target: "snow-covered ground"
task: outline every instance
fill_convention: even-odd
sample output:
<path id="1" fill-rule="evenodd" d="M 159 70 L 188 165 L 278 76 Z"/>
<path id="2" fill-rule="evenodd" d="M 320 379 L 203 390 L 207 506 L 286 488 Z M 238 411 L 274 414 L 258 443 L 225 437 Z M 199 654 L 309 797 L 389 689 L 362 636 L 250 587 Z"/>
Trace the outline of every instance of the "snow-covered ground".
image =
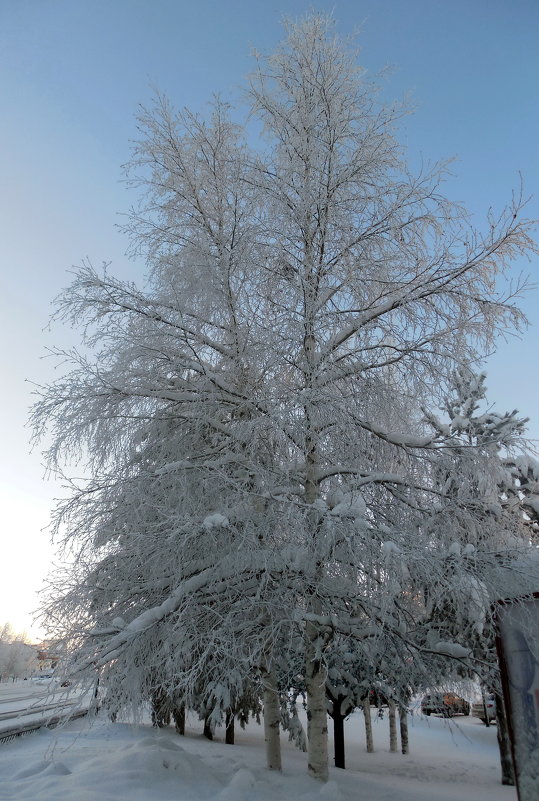
<path id="1" fill-rule="evenodd" d="M 89 701 L 76 690 L 72 691 L 70 687 L 64 688 L 55 680 L 43 680 L 35 681 L 31 680 L 0 684 L 0 738 L 15 727 L 22 726 L 30 726 L 49 721 L 57 716 L 66 714 L 75 715 L 79 712 L 88 708 Z"/>
<path id="2" fill-rule="evenodd" d="M 46 700 L 51 702 L 55 699 L 63 698 L 70 695 L 69 688 L 62 688 L 56 680 L 37 680 L 9 682 L 0 684 L 0 715 L 9 712 L 15 713 L 20 710 L 27 710 L 33 706 L 41 706 Z"/>
<path id="3" fill-rule="evenodd" d="M 495 727 L 486 728 L 476 719 L 459 717 L 450 722 L 434 717 L 428 718 L 415 714 L 410 722 L 410 755 L 389 754 L 387 719 L 374 721 L 375 754 L 365 753 L 362 713 L 356 712 L 347 722 L 347 771 L 331 769 L 329 782 L 323 786 L 306 776 L 306 756 L 287 742 L 283 743 L 283 774 L 272 774 L 264 768 L 263 729 L 254 723 L 244 731 L 237 728 L 235 746 L 224 745 L 218 728 L 214 743 L 201 737 L 201 724 L 189 717 L 187 737 L 179 737 L 172 728 L 157 730 L 148 725 L 134 726 L 98 718 L 90 727 L 88 719 L 77 720 L 60 729 L 39 731 L 0 746 L 0 801 L 168 801 L 311 801 L 316 798 L 338 801 L 516 801 L 515 789 L 501 786 Z"/>

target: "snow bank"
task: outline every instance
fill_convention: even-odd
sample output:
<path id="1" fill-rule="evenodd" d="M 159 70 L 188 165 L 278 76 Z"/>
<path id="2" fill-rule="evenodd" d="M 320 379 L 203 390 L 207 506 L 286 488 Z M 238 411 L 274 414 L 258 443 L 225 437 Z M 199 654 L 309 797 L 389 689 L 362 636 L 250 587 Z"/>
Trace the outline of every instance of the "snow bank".
<path id="1" fill-rule="evenodd" d="M 130 801 L 318 801 L 462 801 L 516 801 L 515 790 L 500 785 L 495 726 L 487 729 L 474 718 L 459 718 L 457 723 L 415 715 L 410 720 L 411 755 L 390 754 L 387 720 L 374 719 L 375 754 L 365 753 L 362 713 L 356 712 L 346 721 L 348 770 L 330 769 L 330 781 L 324 786 L 306 775 L 306 756 L 287 743 L 283 743 L 283 773 L 270 773 L 264 767 L 263 728 L 251 723 L 245 731 L 237 730 L 237 746 L 228 746 L 218 740 L 210 743 L 200 736 L 200 722 L 188 718 L 188 735 L 180 738 L 171 728 L 157 730 L 146 724 L 139 727 L 99 720 L 90 728 L 87 722 L 75 722 L 60 730 L 39 732 L 0 747 L 0 801 L 115 801 L 126 799 Z"/>

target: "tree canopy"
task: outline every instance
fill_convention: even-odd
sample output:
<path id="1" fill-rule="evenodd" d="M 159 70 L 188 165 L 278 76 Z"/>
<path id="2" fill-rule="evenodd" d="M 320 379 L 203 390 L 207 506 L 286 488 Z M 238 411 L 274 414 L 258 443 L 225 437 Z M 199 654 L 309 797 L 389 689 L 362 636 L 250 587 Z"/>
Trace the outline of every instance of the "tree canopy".
<path id="1" fill-rule="evenodd" d="M 535 251 L 521 197 L 476 230 L 463 209 L 442 195 L 444 164 L 413 174 L 395 135 L 401 108 L 380 106 L 373 86 L 358 67 L 356 50 L 333 34 L 331 20 L 315 15 L 286 25 L 286 38 L 273 55 L 260 59 L 247 88 L 250 115 L 260 123 L 260 144 L 255 148 L 225 102 L 215 99 L 207 120 L 160 97 L 139 115 L 140 136 L 126 170 L 139 198 L 125 225 L 132 257 L 146 260 L 148 281 L 142 288 L 84 263 L 58 301 L 57 315 L 81 328 L 84 349 L 58 353 L 64 362 L 63 376 L 43 389 L 33 412 L 36 435 L 52 434 L 46 462 L 55 470 L 74 457 L 83 458 L 89 474 L 57 508 L 54 529 L 76 553 L 75 567 L 52 589 L 49 616 L 70 642 L 78 671 L 104 669 L 115 703 L 148 697 L 157 686 L 189 703 L 224 711 L 258 682 L 275 736 L 279 725 L 272 699 L 295 681 L 286 666 L 300 659 L 307 698 L 309 769 L 316 778 L 327 778 L 326 678 L 332 646 L 358 653 L 394 682 L 413 665 L 423 676 L 451 658 L 471 666 L 473 643 L 496 593 L 524 589 L 533 577 L 521 554 L 529 547 L 520 516 L 499 487 L 501 447 L 517 452 L 524 424 L 516 415 L 476 415 L 482 385 L 471 372 L 496 336 L 525 322 L 517 303 L 524 286 L 497 282 L 517 256 Z M 268 759 L 277 767 L 275 738 Z"/>

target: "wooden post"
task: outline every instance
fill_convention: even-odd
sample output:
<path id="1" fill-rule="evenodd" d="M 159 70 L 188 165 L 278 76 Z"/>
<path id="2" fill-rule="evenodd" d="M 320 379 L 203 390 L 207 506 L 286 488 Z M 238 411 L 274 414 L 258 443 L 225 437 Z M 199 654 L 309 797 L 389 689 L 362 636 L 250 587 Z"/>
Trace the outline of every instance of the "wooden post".
<path id="1" fill-rule="evenodd" d="M 508 727 L 502 695 L 497 693 L 495 694 L 497 729 L 497 738 L 500 756 L 501 772 L 501 781 L 503 785 L 515 786 L 515 782 L 514 765 L 511 750 L 511 746 Z"/>

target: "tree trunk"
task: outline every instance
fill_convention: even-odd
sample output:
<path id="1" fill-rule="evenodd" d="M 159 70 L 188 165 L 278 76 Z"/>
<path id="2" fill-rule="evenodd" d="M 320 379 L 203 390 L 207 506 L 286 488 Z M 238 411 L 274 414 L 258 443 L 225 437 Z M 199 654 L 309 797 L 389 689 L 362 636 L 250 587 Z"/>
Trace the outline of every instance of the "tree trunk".
<path id="1" fill-rule="evenodd" d="M 99 712 L 101 706 L 99 702 L 99 690 L 100 678 L 98 674 L 96 681 L 93 696 L 95 705 L 95 709 L 94 713 L 96 716 Z M 0 680 L 1 682 L 1 675 Z"/>
<path id="2" fill-rule="evenodd" d="M 227 710 L 225 720 L 225 744 L 234 744 L 235 734 L 235 718 L 233 710 Z"/>
<path id="3" fill-rule="evenodd" d="M 326 672 L 322 662 L 317 656 L 315 649 L 315 644 L 318 637 L 318 627 L 310 621 L 306 622 L 306 679 L 308 734 L 308 771 L 312 777 L 325 782 L 328 778 L 328 734 L 325 687 L 326 681 Z"/>
<path id="4" fill-rule="evenodd" d="M 389 730 L 390 752 L 395 753 L 398 751 L 397 745 L 397 737 L 396 714 L 396 705 L 394 699 L 388 699 L 389 726 Z"/>
<path id="5" fill-rule="evenodd" d="M 365 726 L 366 740 L 366 749 L 369 754 L 374 752 L 373 736 L 371 712 L 369 697 L 368 693 L 363 700 L 363 709 Z"/>
<path id="6" fill-rule="evenodd" d="M 182 704 L 173 708 L 173 717 L 175 725 L 175 731 L 180 735 L 185 735 L 185 704 Z"/>
<path id="7" fill-rule="evenodd" d="M 305 683 L 307 699 L 308 741 L 308 772 L 312 777 L 324 782 L 328 781 L 328 730 L 326 700 L 326 667 L 321 657 L 322 635 L 319 624 L 312 620 L 307 620 L 305 626 Z M 318 554 L 318 536 L 320 528 L 320 512 L 313 507 L 321 494 L 317 475 L 318 471 L 317 446 L 320 434 L 315 419 L 310 393 L 304 407 L 305 417 L 305 478 L 306 530 L 311 538 L 312 552 L 316 562 L 316 568 L 312 578 L 314 586 L 319 586 L 324 576 L 324 568 Z M 316 316 L 314 295 L 316 282 L 313 278 L 311 242 L 304 239 L 304 263 L 307 269 L 305 288 L 304 333 L 304 347 L 305 363 L 304 374 L 306 390 L 316 390 L 314 379 L 316 363 L 316 341 L 314 333 L 314 323 Z M 322 612 L 320 600 L 313 594 L 307 604 L 308 612 L 318 615 Z"/>
<path id="8" fill-rule="evenodd" d="M 270 770 L 281 771 L 280 729 L 280 706 L 279 699 L 274 671 L 265 667 L 261 669 L 263 680 L 264 729 L 267 767 Z"/>
<path id="9" fill-rule="evenodd" d="M 333 701 L 333 713 L 331 717 L 333 718 L 333 749 L 335 760 L 335 768 L 344 768 L 344 715 L 341 715 L 340 702 Z"/>
<path id="10" fill-rule="evenodd" d="M 490 726 L 490 719 L 488 713 L 487 702 L 487 698 L 484 687 L 482 685 L 481 690 L 481 692 L 483 707 L 485 721 L 485 726 L 488 727 Z"/>
<path id="11" fill-rule="evenodd" d="M 401 748 L 402 754 L 409 754 L 408 723 L 408 714 L 406 706 L 400 703 L 399 708 L 399 722 L 400 726 Z"/>
<path id="12" fill-rule="evenodd" d="M 515 777 L 508 726 L 502 696 L 495 693 L 497 729 L 497 738 L 500 756 L 501 772 L 501 783 L 505 785 L 515 786 Z"/>
<path id="13" fill-rule="evenodd" d="M 213 741 L 213 731 L 211 723 L 209 713 L 204 719 L 204 723 L 203 734 L 208 740 Z"/>
<path id="14" fill-rule="evenodd" d="M 167 695 L 163 689 L 159 687 L 151 693 L 151 705 L 152 709 L 151 714 L 152 722 L 153 726 L 161 728 L 169 725 L 170 721 L 170 701 Z"/>

